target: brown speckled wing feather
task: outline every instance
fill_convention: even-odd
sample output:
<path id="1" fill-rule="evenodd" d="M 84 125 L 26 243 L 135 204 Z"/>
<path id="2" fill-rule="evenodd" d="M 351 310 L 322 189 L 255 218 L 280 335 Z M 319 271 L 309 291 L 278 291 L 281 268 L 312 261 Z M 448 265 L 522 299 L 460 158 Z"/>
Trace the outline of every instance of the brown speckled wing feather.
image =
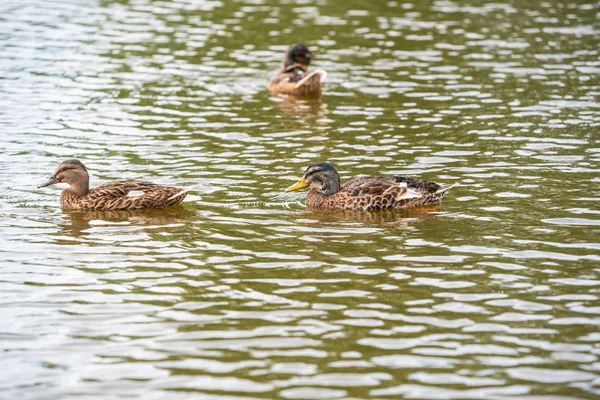
<path id="1" fill-rule="evenodd" d="M 415 179 L 396 176 L 393 178 L 400 182 L 406 182 L 408 187 L 420 193 L 423 197 L 418 198 L 402 200 L 398 207 L 412 207 L 421 206 L 441 201 L 447 192 L 448 189 L 455 185 L 441 185 L 435 182 L 424 180 L 419 180 Z"/>
<path id="2" fill-rule="evenodd" d="M 139 209 L 160 208 L 180 204 L 186 196 L 186 193 L 172 199 L 170 198 L 184 189 L 176 187 L 166 186 L 146 182 L 124 181 L 116 181 L 101 185 L 92 189 L 84 196 L 79 198 L 71 194 L 67 189 L 61 198 L 61 203 L 63 207 L 92 210 L 132 210 Z"/>
<path id="3" fill-rule="evenodd" d="M 343 201 L 351 207 L 344 206 L 345 209 L 380 209 L 406 207 L 411 207 L 429 204 L 439 201 L 447 192 L 437 193 L 445 187 L 434 182 L 396 176 L 388 176 L 384 177 L 363 177 L 355 179 L 344 184 L 339 193 L 330 197 L 340 196 L 336 201 L 341 202 L 341 197 L 344 193 L 347 195 Z M 405 192 L 398 186 L 402 183 L 406 183 L 408 188 L 415 190 L 421 194 L 422 198 L 403 199 L 398 197 Z"/>
<path id="4" fill-rule="evenodd" d="M 300 81 L 307 76 L 307 73 L 299 74 L 295 72 L 281 72 L 271 79 L 268 86 L 268 90 L 272 92 L 287 94 L 294 94 L 298 95 L 316 93 L 321 92 L 322 88 L 321 77 L 318 75 L 314 75 L 305 83 L 298 87 L 295 85 Z"/>
<path id="5" fill-rule="evenodd" d="M 419 180 L 411 178 L 407 178 L 399 176 L 392 177 L 398 182 L 405 182 L 409 188 L 413 189 L 419 192 L 424 195 L 427 193 L 435 193 L 443 187 L 441 185 L 431 181 L 423 180 Z"/>
<path id="6" fill-rule="evenodd" d="M 285 73 L 280 73 L 273 77 L 268 86 L 268 90 L 272 92 L 278 93 L 291 94 L 295 93 L 295 86 L 297 81 L 301 79 L 301 75 L 293 72 L 283 72 Z"/>
<path id="7" fill-rule="evenodd" d="M 346 183 L 342 187 L 342 191 L 347 191 L 355 195 L 365 195 L 371 193 L 377 194 L 380 190 L 387 190 L 390 186 L 397 185 L 401 183 L 406 183 L 409 188 L 417 191 L 423 195 L 436 192 L 442 188 L 442 186 L 432 181 L 420 180 L 398 176 L 389 176 L 385 177 L 363 177 L 355 179 Z"/>
<path id="8" fill-rule="evenodd" d="M 341 192 L 346 192 L 351 196 L 357 196 L 380 195 L 391 187 L 399 185 L 399 182 L 396 181 L 394 177 L 361 177 L 348 182 L 341 186 Z"/>

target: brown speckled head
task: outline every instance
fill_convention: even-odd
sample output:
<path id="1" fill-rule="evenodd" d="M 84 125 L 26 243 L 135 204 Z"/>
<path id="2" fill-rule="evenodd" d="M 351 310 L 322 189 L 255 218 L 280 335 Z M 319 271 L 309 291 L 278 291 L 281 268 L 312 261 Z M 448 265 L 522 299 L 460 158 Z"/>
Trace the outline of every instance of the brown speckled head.
<path id="1" fill-rule="evenodd" d="M 38 185 L 38 188 L 45 187 L 58 183 L 66 183 L 70 185 L 70 191 L 79 196 L 85 195 L 89 190 L 89 175 L 87 169 L 83 163 L 76 159 L 70 159 L 62 162 L 57 168 L 53 176 L 47 181 Z"/>

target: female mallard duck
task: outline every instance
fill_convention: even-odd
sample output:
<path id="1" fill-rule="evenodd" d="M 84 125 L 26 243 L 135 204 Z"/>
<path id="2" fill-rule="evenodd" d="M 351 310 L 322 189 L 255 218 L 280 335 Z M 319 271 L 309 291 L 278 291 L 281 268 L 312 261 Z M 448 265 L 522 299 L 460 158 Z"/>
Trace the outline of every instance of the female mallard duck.
<path id="1" fill-rule="evenodd" d="M 284 57 L 283 63 L 278 74 L 273 77 L 269 83 L 268 90 L 275 93 L 303 95 L 307 94 L 320 93 L 322 89 L 322 84 L 327 74 L 326 70 L 318 69 L 309 73 L 307 70 L 311 60 L 311 53 L 305 45 L 300 43 L 290 46 Z"/>
<path id="2" fill-rule="evenodd" d="M 133 210 L 159 208 L 181 204 L 189 191 L 194 188 L 183 189 L 178 187 L 164 186 L 147 182 L 125 181 L 117 181 L 103 184 L 95 188 L 89 189 L 89 174 L 83 163 L 76 159 L 71 159 L 62 162 L 48 181 L 38 185 L 38 188 L 45 187 L 58 183 L 66 183 L 71 185 L 62 191 L 60 198 L 61 207 L 78 210 Z"/>
<path id="3" fill-rule="evenodd" d="M 285 189 L 286 192 L 293 191 L 309 186 L 311 190 L 307 193 L 306 202 L 308 207 L 314 209 L 339 210 L 378 210 L 395 208 L 420 206 L 439 201 L 456 184 L 448 185 L 441 185 L 434 182 L 397 176 L 375 177 L 365 177 L 357 178 L 342 185 L 337 171 L 331 164 L 322 162 L 308 167 L 303 177 L 295 184 Z"/>

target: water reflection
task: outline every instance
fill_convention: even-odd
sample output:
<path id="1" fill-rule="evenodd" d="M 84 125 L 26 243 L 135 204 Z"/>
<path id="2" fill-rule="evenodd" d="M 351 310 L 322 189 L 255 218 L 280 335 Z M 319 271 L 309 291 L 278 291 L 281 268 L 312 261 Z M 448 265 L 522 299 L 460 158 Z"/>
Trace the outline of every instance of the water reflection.
<path id="1" fill-rule="evenodd" d="M 425 208 L 418 208 L 381 210 L 373 212 L 343 210 L 331 211 L 312 211 L 309 213 L 300 214 L 300 217 L 308 223 L 310 221 L 316 223 L 349 222 L 350 223 L 355 222 L 361 225 L 380 225 L 388 227 L 394 226 L 407 228 L 416 223 L 443 218 L 448 218 L 447 213 L 443 212 L 446 208 L 442 204 L 438 204 L 431 207 Z"/>
<path id="2" fill-rule="evenodd" d="M 66 223 L 61 224 L 61 234 L 74 237 L 86 236 L 95 231 L 117 226 L 123 227 L 128 226 L 140 230 L 144 230 L 151 231 L 169 225 L 186 222 L 199 216 L 196 212 L 180 205 L 163 209 L 133 210 L 107 211 L 75 211 L 63 210 L 63 218 Z"/>
<path id="3" fill-rule="evenodd" d="M 324 117 L 328 114 L 327 105 L 320 94 L 316 94 L 308 96 L 278 95 L 269 98 L 272 102 L 273 107 L 285 116 L 293 116 L 299 114 L 312 114 L 318 117 Z"/>

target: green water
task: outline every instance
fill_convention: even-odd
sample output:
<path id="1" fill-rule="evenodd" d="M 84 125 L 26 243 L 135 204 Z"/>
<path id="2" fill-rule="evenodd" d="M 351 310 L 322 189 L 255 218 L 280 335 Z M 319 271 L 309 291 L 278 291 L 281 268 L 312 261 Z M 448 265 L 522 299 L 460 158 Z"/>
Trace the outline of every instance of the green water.
<path id="1" fill-rule="evenodd" d="M 188 399 L 594 399 L 600 395 L 600 209 L 600 138 L 600 8 L 597 2 L 501 2 L 269 1 L 3 1 L 0 5 L 0 232 L 0 399 L 76 399 L 99 398 Z M 305 210 L 304 192 L 284 193 L 310 163 L 330 160 L 345 180 L 359 175 L 402 174 L 448 183 L 459 182 L 440 205 L 423 209 L 376 213 L 328 213 Z M 92 174 L 92 185 L 118 179 L 137 179 L 177 185 L 203 184 L 181 207 L 141 212 L 63 212 L 58 207 L 60 188 L 35 189 L 66 158 L 81 158 Z M 313 65 L 330 72 L 321 98 L 303 99 L 270 96 L 265 89 L 289 43 L 304 41 L 313 51 Z"/>

